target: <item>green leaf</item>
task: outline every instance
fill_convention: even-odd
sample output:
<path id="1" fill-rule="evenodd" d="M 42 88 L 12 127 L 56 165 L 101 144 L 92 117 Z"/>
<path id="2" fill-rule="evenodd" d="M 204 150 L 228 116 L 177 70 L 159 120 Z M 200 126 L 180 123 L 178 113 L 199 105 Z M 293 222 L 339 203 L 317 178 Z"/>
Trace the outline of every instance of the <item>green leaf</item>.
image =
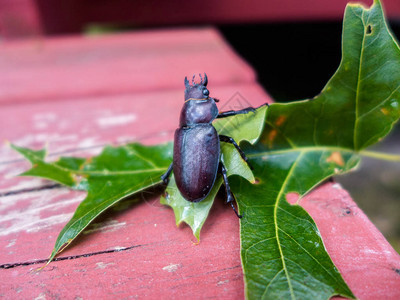
<path id="1" fill-rule="evenodd" d="M 177 188 L 173 175 L 172 175 L 168 186 L 165 195 L 161 197 L 161 203 L 172 207 L 174 212 L 177 226 L 183 222 L 190 226 L 195 237 L 199 240 L 201 229 L 208 215 L 213 203 L 215 197 L 223 182 L 222 177 L 218 177 L 209 195 L 203 200 L 197 203 L 193 203 L 186 200 L 181 196 Z M 233 137 L 237 143 L 246 140 L 252 143 L 256 142 L 262 131 L 267 107 L 264 106 L 256 110 L 256 112 L 243 115 L 239 115 L 217 120 L 214 125 L 219 134 L 227 135 Z M 241 157 L 233 145 L 225 143 L 221 143 L 221 158 L 227 170 L 228 176 L 235 175 L 241 176 L 253 184 L 255 180 L 253 174 L 248 165 Z"/>
<path id="2" fill-rule="evenodd" d="M 357 4 L 347 5 L 343 28 L 343 51 L 341 64 L 320 95 L 310 100 L 284 104 L 272 104 L 268 112 L 265 129 L 257 146 L 247 148 L 259 184 L 253 185 L 234 177 L 232 184 L 234 192 L 237 196 L 240 210 L 244 217 L 241 221 L 241 255 L 245 277 L 246 294 L 249 299 L 328 299 L 333 295 L 341 295 L 350 298 L 354 296 L 333 264 L 323 245 L 319 232 L 314 222 L 304 209 L 297 204 L 289 205 L 285 196 L 290 192 L 297 193 L 301 197 L 329 176 L 350 171 L 358 165 L 362 149 L 377 142 L 387 134 L 400 116 L 400 51 L 392 36 L 388 31 L 379 1 L 375 1 L 371 8 L 367 9 Z"/>
<path id="3" fill-rule="evenodd" d="M 106 147 L 99 156 L 87 159 L 67 157 L 63 157 L 55 162 L 45 162 L 45 150 L 35 151 L 12 145 L 12 147 L 26 157 L 33 165 L 31 169 L 20 175 L 42 177 L 62 183 L 74 189 L 87 190 L 87 196 L 79 205 L 71 219 L 59 234 L 48 263 L 66 247 L 102 212 L 122 199 L 144 190 L 161 182 L 160 176 L 166 171 L 172 159 L 172 144 L 148 147 L 138 144 L 130 144 L 122 147 Z"/>

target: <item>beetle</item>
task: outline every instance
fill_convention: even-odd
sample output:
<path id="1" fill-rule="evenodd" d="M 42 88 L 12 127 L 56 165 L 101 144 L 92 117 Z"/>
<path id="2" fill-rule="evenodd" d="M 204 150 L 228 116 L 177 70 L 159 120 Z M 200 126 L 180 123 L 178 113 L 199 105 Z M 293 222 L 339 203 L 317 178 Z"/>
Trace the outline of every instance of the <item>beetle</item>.
<path id="1" fill-rule="evenodd" d="M 207 88 L 208 78 L 204 72 L 204 79 L 199 73 L 200 83 L 195 83 L 195 75 L 193 76 L 191 85 L 186 76 L 184 81 L 185 87 L 185 101 L 180 114 L 180 118 L 179 127 L 176 129 L 174 137 L 173 161 L 165 173 L 161 177 L 162 181 L 167 184 L 172 170 L 175 176 L 176 184 L 181 194 L 187 201 L 194 202 L 199 202 L 207 197 L 215 182 L 218 173 L 221 173 L 223 178 L 227 196 L 226 202 L 231 205 L 236 215 L 241 218 L 233 204 L 234 198 L 229 185 L 226 168 L 220 159 L 221 154 L 220 149 L 220 142 L 232 143 L 238 151 L 241 157 L 247 162 L 248 160 L 245 154 L 232 137 L 218 134 L 212 123 L 216 118 L 223 118 L 241 114 L 254 113 L 256 109 L 251 107 L 236 111 L 232 110 L 220 113 L 216 104 L 219 100 L 209 96 L 209 91 Z"/>

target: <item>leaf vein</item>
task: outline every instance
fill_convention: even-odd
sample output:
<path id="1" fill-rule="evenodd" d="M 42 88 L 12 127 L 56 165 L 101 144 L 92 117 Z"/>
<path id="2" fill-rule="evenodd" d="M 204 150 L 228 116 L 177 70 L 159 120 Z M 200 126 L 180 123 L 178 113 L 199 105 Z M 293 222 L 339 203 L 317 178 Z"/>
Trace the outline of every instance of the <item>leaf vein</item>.
<path id="1" fill-rule="evenodd" d="M 283 270 L 284 272 L 284 269 L 282 269 L 276 273 L 274 277 L 273 277 L 265 288 L 265 289 L 261 298 L 262 299 L 264 299 L 264 297 L 266 294 L 269 288 L 272 283 L 278 276 Z"/>
<path id="2" fill-rule="evenodd" d="M 338 283 L 340 284 L 341 282 L 337 280 L 337 278 L 330 273 L 315 257 L 304 248 L 301 244 L 285 231 L 283 229 L 279 228 L 280 231 L 282 232 L 297 244 L 306 254 L 310 257 L 319 265 L 320 265 L 323 270 L 332 278 Z"/>
<path id="3" fill-rule="evenodd" d="M 373 108 L 359 116 L 359 119 L 361 119 L 367 115 L 371 113 L 378 108 L 383 106 L 385 105 L 387 101 L 391 100 L 391 97 L 400 89 L 400 85 L 399 85 L 391 92 L 389 96 L 382 100 L 379 105 L 373 107 Z"/>
<path id="4" fill-rule="evenodd" d="M 358 68 L 357 81 L 356 87 L 355 104 L 355 115 L 354 126 L 353 141 L 353 145 L 354 149 L 358 150 L 358 132 L 359 112 L 359 108 L 361 80 L 361 70 L 363 62 L 365 43 L 365 32 L 364 13 L 365 11 L 363 10 L 361 15 L 360 18 L 364 27 L 362 40 L 361 45 L 360 55 Z"/>
<path id="5" fill-rule="evenodd" d="M 278 247 L 282 260 L 283 269 L 284 269 L 292 299 L 295 299 L 293 288 L 290 280 L 291 280 L 288 272 L 286 267 L 285 258 L 281 245 L 279 237 L 279 230 L 277 216 L 277 211 L 280 200 L 282 197 L 287 185 L 296 166 L 304 152 L 301 152 L 291 167 L 283 183 L 282 184 L 279 194 L 278 194 L 276 199 L 274 213 L 275 233 Z"/>

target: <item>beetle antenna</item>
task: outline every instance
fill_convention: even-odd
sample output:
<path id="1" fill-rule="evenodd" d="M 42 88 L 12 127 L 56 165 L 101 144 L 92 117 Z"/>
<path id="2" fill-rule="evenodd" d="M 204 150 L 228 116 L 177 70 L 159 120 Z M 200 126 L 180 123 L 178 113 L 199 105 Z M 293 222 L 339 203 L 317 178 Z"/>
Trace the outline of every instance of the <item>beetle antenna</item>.
<path id="1" fill-rule="evenodd" d="M 203 84 L 203 79 L 201 74 L 199 72 L 200 82 L 202 86 Z"/>
<path id="2" fill-rule="evenodd" d="M 192 80 L 192 85 L 195 85 L 195 75 L 193 75 Z"/>
<path id="3" fill-rule="evenodd" d="M 184 83 L 186 88 L 190 87 L 189 81 L 188 80 L 186 76 L 185 77 Z"/>

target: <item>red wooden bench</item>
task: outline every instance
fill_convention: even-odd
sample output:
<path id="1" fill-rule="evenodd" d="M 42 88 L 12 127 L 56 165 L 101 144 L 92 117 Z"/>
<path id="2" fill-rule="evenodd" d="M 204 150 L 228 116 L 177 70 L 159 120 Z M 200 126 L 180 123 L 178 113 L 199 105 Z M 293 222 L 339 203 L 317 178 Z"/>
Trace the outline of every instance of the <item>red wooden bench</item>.
<path id="1" fill-rule="evenodd" d="M 111 1 L 53 0 L 0 0 L 0 35 L 8 39 L 49 34 L 79 33 L 92 24 L 103 25 L 130 26 L 136 28 L 140 27 L 153 26 L 198 24 L 221 24 L 287 21 L 291 22 L 306 21 L 338 21 L 342 19 L 344 7 L 350 0 L 305 0 L 301 1 L 291 0 L 269 1 L 257 0 L 244 2 L 236 0 L 202 0 L 201 3 L 193 1 L 176 1 L 172 3 L 160 0 L 144 1 L 135 1 L 117 0 Z M 398 0 L 382 0 L 388 16 L 395 19 L 400 17 L 400 4 Z M 356 0 L 368 5 L 372 5 L 372 0 Z"/>
<path id="2" fill-rule="evenodd" d="M 0 49 L 0 140 L 8 140 L 20 146 L 39 148 L 48 143 L 50 160 L 62 155 L 88 156 L 98 153 L 105 144 L 119 144 L 132 141 L 153 144 L 171 140 L 183 99 L 183 76 L 206 71 L 208 75 L 210 91 L 220 99 L 219 107 L 244 99 L 255 106 L 271 100 L 268 95 L 257 83 L 256 75 L 250 66 L 234 53 L 214 29 L 203 29 L 159 31 L 98 37 L 74 37 L 43 39 L 4 43 Z M 201 242 L 197 245 L 188 226 L 176 227 L 172 210 L 159 204 L 159 199 L 154 198 L 138 203 L 127 200 L 111 209 L 98 219 L 67 249 L 53 262 L 40 272 L 34 272 L 50 254 L 58 233 L 68 220 L 85 194 L 56 186 L 42 179 L 14 177 L 19 173 L 27 169 L 30 165 L 3 143 L 0 149 L 0 296 L 9 299 L 41 299 L 76 298 L 91 299 L 140 297 L 169 299 L 174 298 L 220 298 L 243 299 L 243 280 L 239 252 L 239 221 L 222 201 L 216 201 L 201 234 Z M 361 299 L 400 299 L 400 257 L 339 184 L 327 182 L 299 202 L 316 221 L 327 249 L 336 265 L 357 297 Z"/>

